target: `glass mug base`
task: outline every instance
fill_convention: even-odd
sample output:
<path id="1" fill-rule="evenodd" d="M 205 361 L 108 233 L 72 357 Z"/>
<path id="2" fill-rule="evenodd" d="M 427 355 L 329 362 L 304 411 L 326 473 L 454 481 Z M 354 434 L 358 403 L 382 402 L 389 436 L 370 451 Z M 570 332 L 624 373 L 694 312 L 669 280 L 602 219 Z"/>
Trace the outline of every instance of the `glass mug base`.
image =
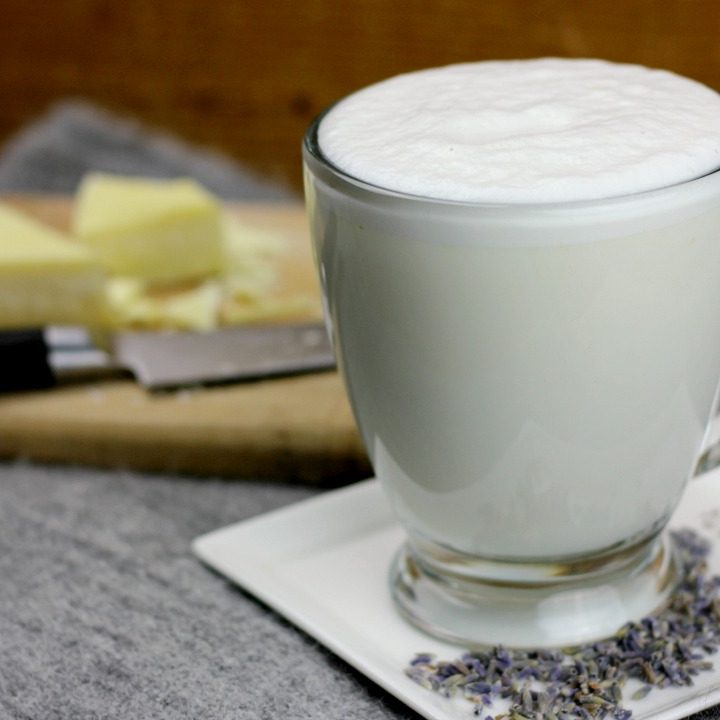
<path id="1" fill-rule="evenodd" d="M 405 618 L 426 633 L 471 649 L 496 645 L 519 648 L 568 647 L 611 637 L 627 621 L 636 621 L 662 608 L 680 581 L 680 572 L 672 536 L 664 533 L 613 554 L 576 563 L 525 564 L 490 562 L 473 567 L 464 561 L 455 567 L 447 562 L 427 561 L 408 543 L 399 550 L 390 568 L 390 586 L 395 605 Z M 530 580 L 519 580 L 521 573 Z"/>

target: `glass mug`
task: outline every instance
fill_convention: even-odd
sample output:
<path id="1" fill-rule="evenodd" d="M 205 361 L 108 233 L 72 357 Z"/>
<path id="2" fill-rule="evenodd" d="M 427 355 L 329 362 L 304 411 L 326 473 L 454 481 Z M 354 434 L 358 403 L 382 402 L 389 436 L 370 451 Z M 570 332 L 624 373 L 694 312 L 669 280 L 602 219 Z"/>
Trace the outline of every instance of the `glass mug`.
<path id="1" fill-rule="evenodd" d="M 309 128 L 304 145 L 306 202 L 329 328 L 354 414 L 376 474 L 408 538 L 390 570 L 394 601 L 404 616 L 436 636 L 473 645 L 559 646 L 609 636 L 628 619 L 637 619 L 662 605 L 678 579 L 671 539 L 663 531 L 697 458 L 714 404 L 720 368 L 720 172 L 658 190 L 604 200 L 535 205 L 491 205 L 412 196 L 373 186 L 336 168 L 324 157 L 316 136 L 322 116 Z"/>

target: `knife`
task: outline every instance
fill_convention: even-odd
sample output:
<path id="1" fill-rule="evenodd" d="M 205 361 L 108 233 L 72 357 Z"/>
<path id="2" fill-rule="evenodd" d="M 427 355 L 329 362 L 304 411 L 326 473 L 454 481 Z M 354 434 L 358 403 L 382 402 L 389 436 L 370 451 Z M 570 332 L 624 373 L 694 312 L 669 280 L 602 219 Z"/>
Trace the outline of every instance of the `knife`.
<path id="1" fill-rule="evenodd" d="M 110 334 L 107 352 L 98 347 L 87 330 L 80 327 L 52 327 L 34 330 L 0 331 L 0 391 L 10 391 L 47 388 L 63 378 L 122 372 L 129 372 L 148 390 L 169 390 L 184 387 L 252 380 L 332 369 L 336 365 L 331 344 L 324 326 L 319 323 L 227 327 L 208 331 L 122 331 Z"/>

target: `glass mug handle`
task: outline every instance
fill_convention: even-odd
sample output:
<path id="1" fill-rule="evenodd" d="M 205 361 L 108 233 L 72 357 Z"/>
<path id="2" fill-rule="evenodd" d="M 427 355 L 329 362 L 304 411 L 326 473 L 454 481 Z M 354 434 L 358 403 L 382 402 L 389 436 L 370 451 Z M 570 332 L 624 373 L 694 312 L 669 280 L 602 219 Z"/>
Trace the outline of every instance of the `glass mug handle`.
<path id="1" fill-rule="evenodd" d="M 720 465 L 720 381 L 716 389 L 712 405 L 712 410 L 698 456 L 691 479 L 707 472 Z"/>

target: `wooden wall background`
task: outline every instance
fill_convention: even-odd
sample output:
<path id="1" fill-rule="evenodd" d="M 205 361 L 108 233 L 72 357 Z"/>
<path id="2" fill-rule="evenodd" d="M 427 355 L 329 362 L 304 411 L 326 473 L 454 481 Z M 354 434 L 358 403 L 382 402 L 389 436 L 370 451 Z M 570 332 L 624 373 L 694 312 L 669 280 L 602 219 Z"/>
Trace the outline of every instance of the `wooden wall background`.
<path id="1" fill-rule="evenodd" d="M 481 59 L 552 55 L 598 57 L 668 68 L 695 78 L 720 90 L 720 2 L 716 0 L 97 0 L 54 0 L 29 4 L 20 0 L 0 0 L 0 142 L 57 101 L 68 97 L 88 99 L 122 115 L 136 117 L 154 126 L 175 131 L 187 140 L 221 149 L 263 174 L 300 189 L 300 141 L 307 123 L 325 105 L 358 87 L 396 73 L 438 64 Z"/>

